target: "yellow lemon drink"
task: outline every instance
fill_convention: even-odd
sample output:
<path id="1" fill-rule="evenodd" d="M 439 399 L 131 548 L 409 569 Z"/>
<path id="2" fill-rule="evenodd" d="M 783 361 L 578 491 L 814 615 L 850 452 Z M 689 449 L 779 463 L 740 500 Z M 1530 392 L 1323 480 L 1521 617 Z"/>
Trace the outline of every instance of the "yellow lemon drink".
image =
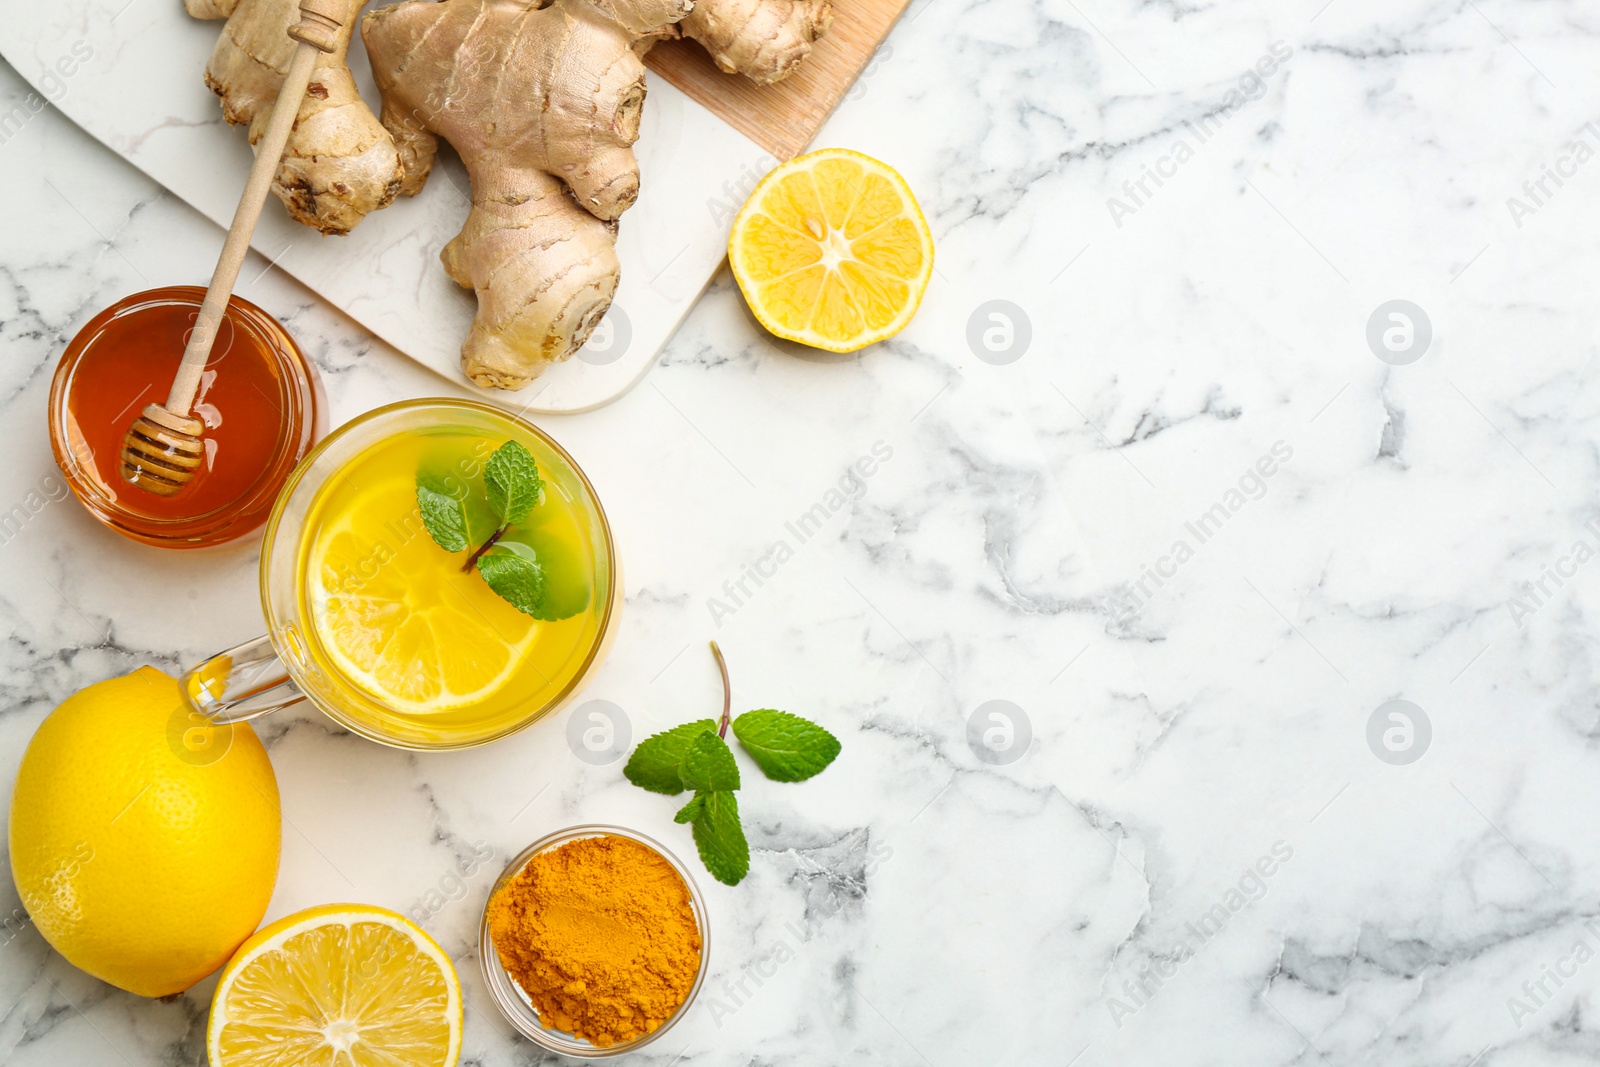
<path id="1" fill-rule="evenodd" d="M 298 542 L 296 561 L 306 667 L 322 681 L 322 703 L 363 733 L 410 747 L 454 747 L 484 742 L 526 725 L 563 701 L 599 654 L 615 593 L 611 546 L 603 515 L 586 480 L 563 451 L 528 425 L 484 406 L 440 401 L 436 417 L 367 444 L 329 474 L 311 499 Z M 537 465 L 538 499 L 514 525 L 500 521 L 488 489 L 489 460 L 509 441 L 520 445 Z M 514 554 L 532 564 L 533 593 L 518 607 L 494 591 L 474 561 L 490 541 L 495 556 Z M 419 482 L 455 500 L 464 545 L 441 546 L 419 508 Z"/>

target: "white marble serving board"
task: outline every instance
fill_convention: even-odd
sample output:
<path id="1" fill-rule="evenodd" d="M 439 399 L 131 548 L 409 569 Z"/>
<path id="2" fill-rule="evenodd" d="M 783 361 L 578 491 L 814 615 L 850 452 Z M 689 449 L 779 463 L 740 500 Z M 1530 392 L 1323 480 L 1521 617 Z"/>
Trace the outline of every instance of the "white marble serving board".
<path id="1" fill-rule="evenodd" d="M 0 0 L 0 52 L 42 95 L 95 137 L 219 225 L 228 225 L 252 158 L 244 133 L 224 122 L 217 98 L 203 84 L 202 73 L 222 23 L 194 20 L 177 0 Z M 651 85 L 637 151 L 642 175 L 640 200 L 622 220 L 618 246 L 623 278 L 612 310 L 583 351 L 519 392 L 481 391 L 486 397 L 518 410 L 547 413 L 586 411 L 617 398 L 640 379 L 713 275 L 725 253 L 726 217 L 717 213 L 727 182 L 735 182 L 766 157 L 760 148 L 658 77 Z M 276 200 L 271 200 L 252 242 L 255 250 L 406 355 L 455 381 L 465 381 L 459 369 L 459 346 L 474 313 L 474 297 L 445 277 L 437 253 L 458 230 L 468 210 L 466 173 L 447 151 L 423 192 L 368 217 L 349 237 L 324 237 L 290 220 Z M 360 45 L 352 49 L 352 67 L 369 103 L 378 100 Z M 191 277 L 163 279 L 164 284 L 205 284 L 212 263 L 195 261 Z"/>

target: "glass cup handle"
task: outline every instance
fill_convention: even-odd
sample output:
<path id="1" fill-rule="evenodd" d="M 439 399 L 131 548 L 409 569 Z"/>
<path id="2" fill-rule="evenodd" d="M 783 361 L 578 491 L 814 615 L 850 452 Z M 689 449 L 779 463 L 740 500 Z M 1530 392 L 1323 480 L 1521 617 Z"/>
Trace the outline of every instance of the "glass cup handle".
<path id="1" fill-rule="evenodd" d="M 290 678 L 266 635 L 214 655 L 184 675 L 180 683 L 189 702 L 196 712 L 215 724 L 245 722 L 307 699 Z"/>

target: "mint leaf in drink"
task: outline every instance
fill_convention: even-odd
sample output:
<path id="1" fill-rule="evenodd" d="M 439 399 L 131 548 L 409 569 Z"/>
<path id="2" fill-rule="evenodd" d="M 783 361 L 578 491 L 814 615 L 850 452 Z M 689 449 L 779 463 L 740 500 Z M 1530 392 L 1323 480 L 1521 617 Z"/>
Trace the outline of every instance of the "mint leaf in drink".
<path id="1" fill-rule="evenodd" d="M 492 546 L 477 559 L 477 567 L 484 580 L 494 592 L 518 610 L 536 618 L 540 617 L 545 584 L 543 571 L 532 549 L 525 545 L 503 542 Z"/>
<path id="2" fill-rule="evenodd" d="M 700 856 L 708 871 L 719 881 L 730 886 L 738 884 L 748 872 L 750 859 L 749 848 L 740 822 L 735 795 L 731 792 L 714 791 L 705 794 L 701 805 L 693 820 L 693 834 Z"/>
<path id="3" fill-rule="evenodd" d="M 493 453 L 485 466 L 484 477 L 489 503 L 504 525 L 510 525 L 522 522 L 531 510 L 543 500 L 543 485 L 534 456 L 522 445 L 514 440 L 505 442 Z"/>
<path id="4" fill-rule="evenodd" d="M 704 794 L 696 793 L 686 805 L 678 811 L 674 818 L 675 822 L 680 824 L 689 823 L 698 817 L 704 805 Z"/>
<path id="5" fill-rule="evenodd" d="M 498 517 L 490 506 L 485 492 L 474 483 L 462 502 L 466 516 L 466 536 L 469 548 L 476 545 L 482 545 L 502 530 Z"/>
<path id="6" fill-rule="evenodd" d="M 688 746 L 679 769 L 679 775 L 684 787 L 697 791 L 726 791 L 739 789 L 740 783 L 739 770 L 733 755 L 725 740 L 712 731 L 706 731 L 695 737 Z"/>
<path id="7" fill-rule="evenodd" d="M 625 766 L 624 773 L 629 781 L 647 790 L 670 795 L 681 793 L 684 787 L 679 771 L 689 747 L 699 734 L 715 732 L 716 722 L 710 718 L 687 723 L 648 737 L 638 745 Z"/>
<path id="8" fill-rule="evenodd" d="M 826 768 L 841 751 L 841 743 L 824 728 L 801 717 L 779 710 L 762 709 L 749 711 L 732 720 L 731 725 L 734 734 L 769 779 L 795 783 L 809 778 Z"/>
<path id="9" fill-rule="evenodd" d="M 441 479 L 429 473 L 419 472 L 417 482 L 417 502 L 426 529 L 435 543 L 448 552 L 463 552 L 468 546 L 466 509 L 464 501 L 449 492 Z"/>
<path id="10" fill-rule="evenodd" d="M 477 543 L 460 568 L 465 573 L 476 567 L 488 587 L 516 609 L 536 619 L 551 621 L 572 617 L 588 606 L 590 595 L 587 583 L 564 576 L 563 571 L 582 572 L 583 566 L 570 566 L 572 553 L 562 547 L 553 561 L 556 572 L 556 588 L 550 588 L 547 563 L 539 551 L 511 529 L 543 501 L 544 487 L 533 455 L 517 441 L 507 441 L 494 451 L 484 465 L 484 491 L 470 491 L 457 476 L 425 468 L 417 473 L 417 502 L 426 529 L 435 543 L 448 552 L 460 552 Z M 560 544 L 554 538 L 544 538 L 547 543 Z"/>
<path id="11" fill-rule="evenodd" d="M 590 603 L 590 566 L 574 547 L 544 530 L 519 527 L 506 534 L 498 544 L 524 546 L 532 551 L 544 574 L 545 584 L 539 609 L 533 613 L 534 617 L 546 621 L 554 621 L 569 618 L 586 610 Z"/>

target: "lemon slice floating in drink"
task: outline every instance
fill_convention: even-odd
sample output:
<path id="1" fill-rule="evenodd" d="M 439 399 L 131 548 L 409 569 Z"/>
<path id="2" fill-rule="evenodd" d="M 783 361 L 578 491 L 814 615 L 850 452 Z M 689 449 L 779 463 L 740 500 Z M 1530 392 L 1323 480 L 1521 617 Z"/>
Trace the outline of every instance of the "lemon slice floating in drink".
<path id="1" fill-rule="evenodd" d="M 214 993 L 206 1035 L 210 1067 L 278 1067 L 285 1064 L 350 1065 L 354 1067 L 454 1067 L 460 1056 L 463 1010 L 458 977 L 447 955 L 423 930 L 399 914 L 373 906 L 336 904 L 308 909 L 269 925 L 248 940 L 225 968 Z"/>
<path id="2" fill-rule="evenodd" d="M 537 622 L 486 591 L 478 574 L 463 571 L 432 543 L 425 531 L 397 538 L 383 517 L 396 513 L 381 500 L 393 492 L 391 487 L 377 486 L 352 505 L 319 543 L 310 568 L 315 625 L 324 648 L 351 680 L 397 710 L 410 714 L 439 713 L 474 704 L 496 693 L 513 677 L 535 636 Z"/>
<path id="3" fill-rule="evenodd" d="M 777 336 L 829 351 L 852 352 L 900 332 L 915 314 L 932 275 L 934 249 L 931 234 L 908 184 L 891 166 L 859 153 L 842 149 L 822 149 L 781 164 L 758 183 L 734 222 L 729 244 L 730 265 L 749 306 L 764 327 Z"/>

